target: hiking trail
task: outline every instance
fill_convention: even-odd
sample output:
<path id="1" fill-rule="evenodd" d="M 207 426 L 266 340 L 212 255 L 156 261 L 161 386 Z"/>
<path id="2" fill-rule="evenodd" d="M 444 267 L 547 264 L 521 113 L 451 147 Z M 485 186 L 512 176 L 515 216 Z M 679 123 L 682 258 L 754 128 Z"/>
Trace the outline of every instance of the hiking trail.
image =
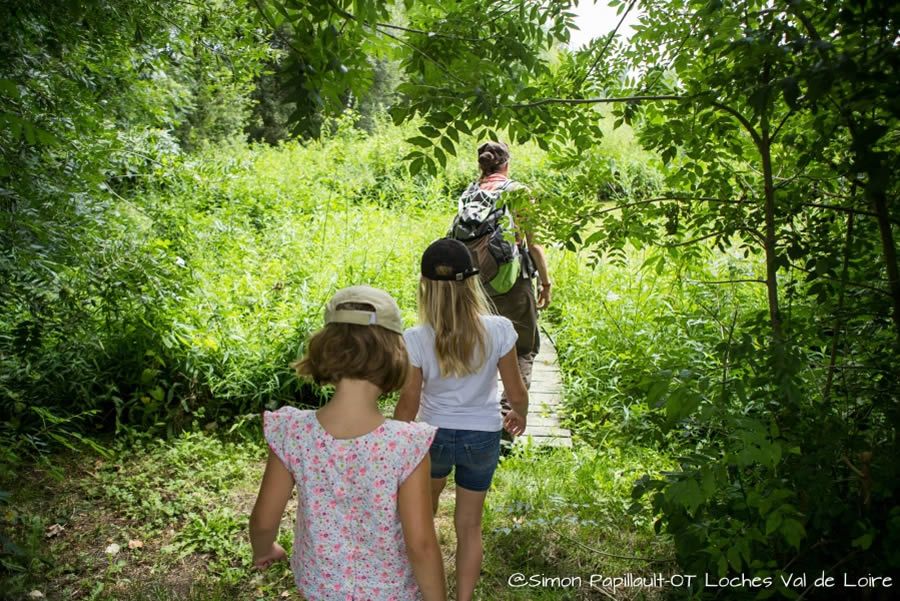
<path id="1" fill-rule="evenodd" d="M 529 409 L 525 434 L 516 439 L 517 444 L 523 444 L 530 436 L 532 444 L 540 446 L 572 447 L 571 431 L 560 426 L 560 413 L 562 409 L 562 383 L 555 346 L 549 337 L 541 330 L 540 351 L 534 361 L 531 386 L 529 392 Z"/>

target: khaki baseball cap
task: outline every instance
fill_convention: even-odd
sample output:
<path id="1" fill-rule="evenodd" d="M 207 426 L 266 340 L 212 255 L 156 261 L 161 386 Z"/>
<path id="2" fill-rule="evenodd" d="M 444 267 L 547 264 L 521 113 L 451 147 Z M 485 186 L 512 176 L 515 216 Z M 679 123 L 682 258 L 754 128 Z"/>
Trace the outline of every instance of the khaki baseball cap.
<path id="1" fill-rule="evenodd" d="M 377 325 L 399 334 L 403 334 L 403 325 L 399 308 L 395 300 L 385 291 L 365 285 L 358 285 L 339 290 L 326 305 L 325 314 L 325 323 L 345 323 L 359 325 Z M 337 309 L 342 305 L 348 303 L 365 304 L 374 308 L 374 312 L 369 310 L 361 309 Z"/>

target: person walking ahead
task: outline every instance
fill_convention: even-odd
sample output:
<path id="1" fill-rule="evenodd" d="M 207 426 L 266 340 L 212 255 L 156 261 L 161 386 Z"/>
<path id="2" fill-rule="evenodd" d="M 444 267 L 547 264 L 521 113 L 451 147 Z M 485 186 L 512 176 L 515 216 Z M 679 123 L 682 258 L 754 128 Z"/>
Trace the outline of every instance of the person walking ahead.
<path id="1" fill-rule="evenodd" d="M 517 334 L 516 350 L 517 360 L 526 388 L 530 388 L 533 364 L 540 347 L 540 336 L 538 324 L 538 312 L 551 304 L 551 282 L 543 248 L 536 239 L 533 226 L 538 217 L 533 201 L 515 209 L 508 207 L 503 196 L 525 188 L 522 184 L 509 178 L 510 154 L 508 146 L 504 143 L 488 141 L 478 147 L 479 178 L 469 186 L 460 199 L 459 211 L 449 236 L 463 241 L 472 252 L 496 313 L 510 319 Z M 507 244 L 504 240 L 514 236 L 515 246 L 510 252 L 497 251 Z M 501 410 L 505 416 L 510 408 L 505 396 L 501 400 Z M 504 273 L 516 274 L 513 278 L 503 278 Z M 516 269 L 503 270 L 510 265 Z M 535 298 L 535 280 L 538 292 Z"/>
<path id="2" fill-rule="evenodd" d="M 440 239 L 428 247 L 422 258 L 418 302 L 420 324 L 404 333 L 411 364 L 410 372 L 394 413 L 395 420 L 412 420 L 416 418 L 439 429 L 430 448 L 433 510 L 436 514 L 440 495 L 451 471 L 455 470 L 456 493 L 455 524 L 457 536 L 456 597 L 458 601 L 470 601 L 479 577 L 483 554 L 481 525 L 484 502 L 499 460 L 501 431 L 503 427 L 518 435 L 525 429 L 528 401 L 527 392 L 518 370 L 515 351 L 516 333 L 509 319 L 491 314 L 476 269 L 465 245 L 453 239 Z M 498 370 L 513 406 L 505 420 L 501 419 L 497 385 Z"/>

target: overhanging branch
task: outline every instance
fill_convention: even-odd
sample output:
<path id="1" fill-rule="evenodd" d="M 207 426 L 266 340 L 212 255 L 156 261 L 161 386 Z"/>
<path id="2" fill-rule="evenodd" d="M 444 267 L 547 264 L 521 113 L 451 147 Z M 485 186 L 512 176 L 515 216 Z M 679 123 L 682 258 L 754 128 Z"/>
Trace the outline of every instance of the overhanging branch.
<path id="1" fill-rule="evenodd" d="M 684 203 L 699 202 L 705 202 L 727 204 L 752 204 L 750 200 L 730 199 L 723 199 L 711 197 L 700 197 L 688 196 L 673 195 L 658 197 L 636 201 L 603 209 L 586 214 L 584 217 L 590 218 L 597 217 L 603 214 L 632 207 L 661 202 L 680 202 Z"/>
<path id="2" fill-rule="evenodd" d="M 609 48 L 613 40 L 624 22 L 624 21 L 635 5 L 638 0 L 632 0 L 631 2 L 623 13 L 618 23 L 612 32 L 609 34 L 605 44 L 581 79 L 575 84 L 574 89 L 579 89 L 592 73 Z"/>
<path id="3" fill-rule="evenodd" d="M 691 97 L 676 95 L 639 95 L 639 96 L 604 98 L 571 99 L 561 98 L 547 98 L 532 102 L 501 105 L 505 108 L 515 109 L 536 107 L 551 104 L 564 104 L 568 105 L 613 103 L 628 102 L 687 100 Z"/>

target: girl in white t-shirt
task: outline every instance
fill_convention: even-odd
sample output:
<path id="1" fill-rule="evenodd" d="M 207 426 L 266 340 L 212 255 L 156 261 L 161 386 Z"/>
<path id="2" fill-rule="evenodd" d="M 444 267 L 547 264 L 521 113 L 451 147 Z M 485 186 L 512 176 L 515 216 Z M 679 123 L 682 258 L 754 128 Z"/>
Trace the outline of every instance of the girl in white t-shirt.
<path id="1" fill-rule="evenodd" d="M 440 494 L 451 470 L 455 469 L 456 495 L 455 524 L 457 539 L 456 562 L 457 600 L 471 600 L 479 576 L 483 555 L 481 524 L 484 502 L 499 460 L 501 430 L 505 427 L 511 434 L 520 435 L 525 431 L 528 395 L 519 371 L 515 346 L 517 335 L 508 318 L 492 315 L 476 269 L 466 246 L 457 240 L 443 239 L 432 243 L 423 254 L 418 299 L 420 325 L 407 330 L 404 335 L 410 359 L 411 369 L 394 414 L 395 419 L 410 420 L 416 419 L 439 428 L 430 449 L 433 507 L 436 514 Z M 512 409 L 504 419 L 501 415 L 497 379 L 498 369 Z"/>

